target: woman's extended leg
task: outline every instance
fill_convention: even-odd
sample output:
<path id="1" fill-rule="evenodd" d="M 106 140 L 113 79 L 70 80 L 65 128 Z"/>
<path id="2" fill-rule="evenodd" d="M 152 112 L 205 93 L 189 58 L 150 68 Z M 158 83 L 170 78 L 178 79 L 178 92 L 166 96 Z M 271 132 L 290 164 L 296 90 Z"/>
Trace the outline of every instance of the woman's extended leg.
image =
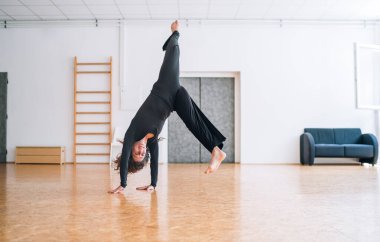
<path id="1" fill-rule="evenodd" d="M 164 51 L 165 49 L 165 54 L 163 62 L 160 69 L 158 82 L 159 82 L 172 85 L 175 84 L 175 85 L 179 85 L 179 61 L 180 51 L 178 43 L 179 33 L 180 32 L 176 31 L 172 33 L 172 34 L 165 43 L 163 49 Z"/>
<path id="2" fill-rule="evenodd" d="M 167 103 L 173 111 L 173 105 L 175 97 L 177 91 L 180 86 L 179 81 L 179 58 L 180 52 L 178 43 L 179 33 L 178 31 L 175 31 L 168 39 L 165 43 L 163 48 L 166 52 L 160 71 L 158 80 L 154 83 L 153 87 L 152 92 L 163 98 Z"/>
<path id="3" fill-rule="evenodd" d="M 202 144 L 206 149 L 210 151 L 212 156 L 210 161 L 210 165 L 206 171 L 207 174 L 217 169 L 222 161 L 225 159 L 226 154 L 221 150 L 223 147 L 223 143 L 226 139 L 212 123 L 208 119 L 194 102 L 184 87 L 181 86 L 178 90 L 175 99 L 174 106 L 174 110 L 176 111 L 187 127 L 193 134 Z"/>

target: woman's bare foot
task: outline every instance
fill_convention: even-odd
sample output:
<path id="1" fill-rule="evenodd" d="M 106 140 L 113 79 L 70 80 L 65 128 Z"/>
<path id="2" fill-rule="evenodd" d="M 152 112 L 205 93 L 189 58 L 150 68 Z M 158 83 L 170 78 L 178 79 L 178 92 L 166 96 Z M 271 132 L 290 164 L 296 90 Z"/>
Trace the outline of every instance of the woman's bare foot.
<path id="1" fill-rule="evenodd" d="M 139 190 L 152 191 L 156 189 L 151 185 L 146 185 L 148 186 L 137 187 L 136 190 Z"/>
<path id="2" fill-rule="evenodd" d="M 171 25 L 171 30 L 172 32 L 177 31 L 178 31 L 179 27 L 179 23 L 177 19 L 176 21 L 174 21 Z"/>
<path id="3" fill-rule="evenodd" d="M 210 163 L 208 167 L 205 172 L 205 174 L 208 174 L 213 172 L 218 169 L 223 160 L 226 158 L 226 153 L 221 150 L 218 146 L 214 147 L 210 161 Z"/>

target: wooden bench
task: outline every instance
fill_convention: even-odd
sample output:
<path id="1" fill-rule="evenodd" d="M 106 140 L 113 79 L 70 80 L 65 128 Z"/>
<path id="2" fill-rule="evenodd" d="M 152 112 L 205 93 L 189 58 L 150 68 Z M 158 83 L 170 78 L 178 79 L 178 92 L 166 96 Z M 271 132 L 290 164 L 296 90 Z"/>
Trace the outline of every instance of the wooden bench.
<path id="1" fill-rule="evenodd" d="M 57 146 L 59 147 L 16 147 L 16 156 L 15 163 L 47 163 L 58 164 L 63 165 L 61 164 L 65 162 L 65 147 L 61 147 Z"/>

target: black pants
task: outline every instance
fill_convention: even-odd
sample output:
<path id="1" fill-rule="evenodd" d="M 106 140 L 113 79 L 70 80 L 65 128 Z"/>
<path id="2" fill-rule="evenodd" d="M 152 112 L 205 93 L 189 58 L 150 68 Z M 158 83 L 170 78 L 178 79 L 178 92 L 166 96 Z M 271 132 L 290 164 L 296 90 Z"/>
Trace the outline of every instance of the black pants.
<path id="1" fill-rule="evenodd" d="M 185 88 L 181 86 L 177 91 L 174 101 L 174 109 L 185 124 L 192 133 L 201 143 L 205 148 L 211 152 L 216 145 L 221 149 L 223 148 L 223 143 L 226 139 L 218 130 L 208 119 L 199 108 L 192 99 Z"/>
<path id="2" fill-rule="evenodd" d="M 158 81 L 154 85 L 152 91 L 165 100 L 172 110 L 176 111 L 187 127 L 202 144 L 205 148 L 211 152 L 216 145 L 221 149 L 223 148 L 223 143 L 226 139 L 208 119 L 194 102 L 184 87 L 181 86 L 179 82 L 179 58 L 180 52 L 178 42 L 179 34 L 176 30 L 164 44 L 163 49 L 166 51 L 163 63 L 161 67 Z"/>

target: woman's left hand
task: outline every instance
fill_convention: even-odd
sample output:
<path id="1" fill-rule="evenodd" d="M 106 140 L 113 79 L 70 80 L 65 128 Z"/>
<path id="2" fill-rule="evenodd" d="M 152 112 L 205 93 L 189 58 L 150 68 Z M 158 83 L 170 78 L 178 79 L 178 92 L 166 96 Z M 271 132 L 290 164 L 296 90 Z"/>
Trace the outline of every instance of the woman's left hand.
<path id="1" fill-rule="evenodd" d="M 113 194 L 118 194 L 123 192 L 124 190 L 125 189 L 121 186 L 116 187 L 115 189 L 108 191 L 108 193 Z"/>
<path id="2" fill-rule="evenodd" d="M 146 185 L 148 186 L 137 187 L 136 190 L 139 190 L 152 191 L 156 189 L 151 185 Z"/>

